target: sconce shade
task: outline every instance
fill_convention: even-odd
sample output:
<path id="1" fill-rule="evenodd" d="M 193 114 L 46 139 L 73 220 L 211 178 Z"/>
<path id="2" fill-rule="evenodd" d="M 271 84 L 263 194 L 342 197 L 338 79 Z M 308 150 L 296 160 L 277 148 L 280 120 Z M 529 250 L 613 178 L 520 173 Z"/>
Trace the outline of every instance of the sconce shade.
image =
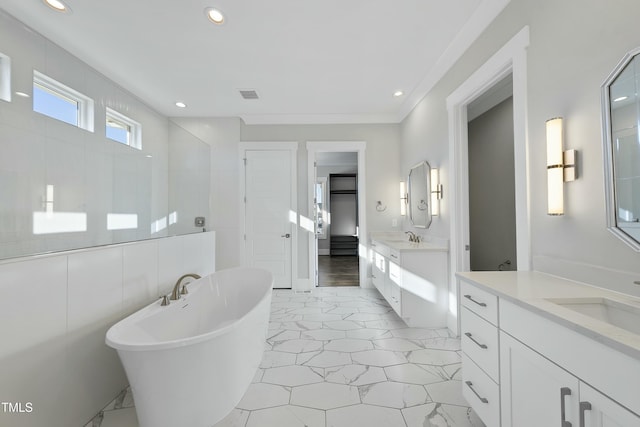
<path id="1" fill-rule="evenodd" d="M 563 118 L 554 118 L 546 121 L 547 158 L 548 210 L 548 215 L 564 215 L 564 173 L 563 150 Z"/>
<path id="2" fill-rule="evenodd" d="M 404 181 L 400 181 L 400 212 L 401 216 L 406 216 L 407 195 L 406 182 Z"/>

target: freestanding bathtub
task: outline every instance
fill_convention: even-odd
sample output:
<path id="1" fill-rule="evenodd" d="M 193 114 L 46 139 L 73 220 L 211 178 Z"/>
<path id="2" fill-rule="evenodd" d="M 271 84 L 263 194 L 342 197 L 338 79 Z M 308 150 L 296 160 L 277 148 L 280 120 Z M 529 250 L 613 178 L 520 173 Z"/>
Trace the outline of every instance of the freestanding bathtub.
<path id="1" fill-rule="evenodd" d="M 273 279 L 269 271 L 253 268 L 235 268 L 217 272 L 188 284 L 188 294 L 166 306 L 161 306 L 159 301 L 151 304 L 117 323 L 109 329 L 106 335 L 106 343 L 117 350 L 131 386 L 140 427 L 210 427 L 223 418 L 237 405 L 251 382 L 262 358 L 269 316 Z"/>

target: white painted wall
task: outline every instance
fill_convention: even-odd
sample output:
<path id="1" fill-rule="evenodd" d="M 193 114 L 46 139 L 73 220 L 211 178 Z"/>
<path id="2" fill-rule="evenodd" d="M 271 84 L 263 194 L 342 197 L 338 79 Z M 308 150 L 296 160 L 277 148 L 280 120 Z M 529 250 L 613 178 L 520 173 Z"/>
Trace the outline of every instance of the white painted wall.
<path id="1" fill-rule="evenodd" d="M 263 125 L 241 126 L 242 141 L 298 141 L 298 209 L 300 214 L 309 217 L 308 207 L 309 203 L 307 192 L 307 152 L 305 144 L 308 141 L 366 141 L 366 176 L 358 179 L 365 179 L 367 192 L 366 197 L 367 207 L 366 214 L 368 231 L 390 230 L 392 219 L 399 218 L 398 176 L 398 155 L 399 129 L 398 125 L 388 124 L 370 125 Z M 309 266 L 308 241 L 306 233 L 301 233 L 298 241 L 299 279 L 309 279 Z M 375 200 L 381 200 L 391 207 L 384 212 L 375 212 Z"/>
<path id="2" fill-rule="evenodd" d="M 242 192 L 239 186 L 239 165 L 236 160 L 239 141 L 298 141 L 298 213 L 308 217 L 307 178 L 307 153 L 305 142 L 310 141 L 367 141 L 366 154 L 367 217 L 369 231 L 391 230 L 392 219 L 400 219 L 399 208 L 398 184 L 400 175 L 398 170 L 399 158 L 399 125 L 384 125 L 246 125 L 238 118 L 172 118 L 172 120 L 211 146 L 212 192 L 212 225 L 217 233 L 217 267 L 224 268 L 239 265 L 242 259 L 241 222 L 240 199 Z M 298 279 L 309 280 L 308 243 L 306 233 L 300 233 L 298 243 Z M 375 200 L 381 200 L 389 206 L 385 212 L 375 212 Z"/>
<path id="3" fill-rule="evenodd" d="M 626 52 L 640 44 L 640 34 L 636 30 L 635 18 L 640 12 L 640 3 L 628 1 L 616 4 L 573 0 L 558 3 L 551 0 L 532 2 L 525 0 L 513 0 L 433 89 L 401 124 L 401 167 L 404 172 L 418 160 L 426 159 L 435 167 L 441 167 L 441 179 L 446 196 L 441 202 L 441 216 L 435 219 L 427 234 L 449 238 L 449 200 L 447 194 L 449 170 L 446 98 L 496 51 L 526 25 L 530 25 L 530 45 L 527 56 L 528 70 L 528 135 L 531 202 L 530 206 L 533 268 L 614 289 L 640 295 L 640 289 L 631 283 L 640 276 L 640 256 L 607 231 L 605 219 L 601 122 L 600 115 L 600 85 Z M 566 128 L 566 147 L 580 150 L 580 179 L 565 186 L 565 215 L 559 218 L 546 215 L 546 175 L 545 120 L 556 116 L 564 116 Z"/>

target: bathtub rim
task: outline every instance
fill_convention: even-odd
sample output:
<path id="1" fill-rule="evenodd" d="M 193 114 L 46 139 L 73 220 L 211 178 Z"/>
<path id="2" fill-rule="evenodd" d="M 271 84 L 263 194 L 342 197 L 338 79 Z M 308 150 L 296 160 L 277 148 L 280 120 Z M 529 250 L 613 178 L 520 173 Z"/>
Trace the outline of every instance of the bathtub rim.
<path id="1" fill-rule="evenodd" d="M 274 281 L 273 275 L 268 270 L 252 267 L 237 267 L 217 271 L 191 283 L 196 284 L 200 280 L 204 281 L 197 286 L 202 286 L 206 278 L 219 273 L 238 271 L 252 271 L 264 274 L 269 283 L 267 290 L 253 307 L 236 320 L 229 324 L 205 333 L 182 338 L 164 341 L 141 343 L 136 343 L 124 342 L 118 339 L 117 335 L 119 330 L 128 326 L 129 323 L 152 316 L 166 308 L 161 306 L 159 301 L 155 301 L 120 320 L 109 328 L 105 336 L 105 344 L 114 349 L 120 351 L 131 351 L 138 352 L 164 350 L 194 345 L 214 338 L 232 331 L 242 325 L 247 318 L 264 304 L 266 299 L 271 299 Z M 178 300 L 171 303 L 175 304 L 188 301 L 191 296 L 196 295 L 196 289 L 194 292 L 182 297 Z"/>

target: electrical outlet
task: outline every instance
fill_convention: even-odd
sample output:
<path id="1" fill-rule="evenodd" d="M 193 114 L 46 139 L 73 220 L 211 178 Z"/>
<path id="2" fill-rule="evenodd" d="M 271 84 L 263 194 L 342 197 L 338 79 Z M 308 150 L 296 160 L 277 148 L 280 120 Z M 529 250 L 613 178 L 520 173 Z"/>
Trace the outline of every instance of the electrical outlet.
<path id="1" fill-rule="evenodd" d="M 397 219 L 393 218 L 391 222 L 392 222 L 392 227 L 396 227 L 398 226 L 398 222 Z"/>

